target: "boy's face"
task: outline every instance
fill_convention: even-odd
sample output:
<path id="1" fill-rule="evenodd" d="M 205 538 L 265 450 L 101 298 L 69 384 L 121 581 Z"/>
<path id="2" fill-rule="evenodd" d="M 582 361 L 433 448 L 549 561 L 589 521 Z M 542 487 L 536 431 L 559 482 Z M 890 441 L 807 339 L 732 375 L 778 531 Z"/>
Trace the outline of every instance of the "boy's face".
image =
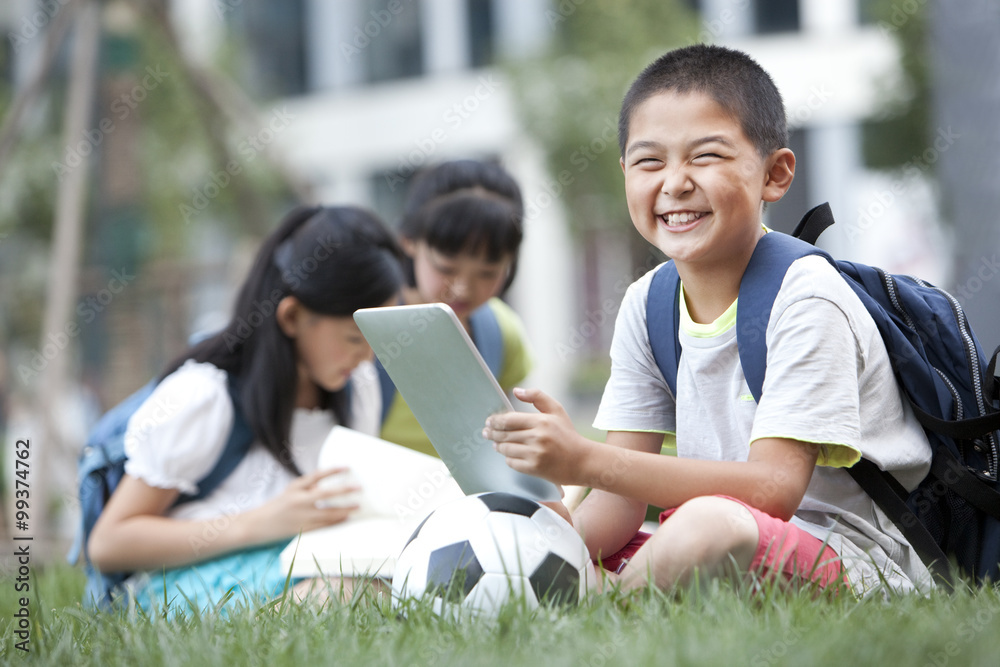
<path id="1" fill-rule="evenodd" d="M 679 264 L 710 266 L 748 258 L 761 234 L 762 202 L 779 200 L 790 184 L 794 173 L 794 156 L 789 149 L 781 149 L 766 158 L 761 157 L 736 120 L 706 94 L 698 92 L 680 94 L 670 91 L 652 96 L 636 108 L 631 119 L 625 155 L 621 160 L 628 206 L 633 223 L 642 236 Z"/>

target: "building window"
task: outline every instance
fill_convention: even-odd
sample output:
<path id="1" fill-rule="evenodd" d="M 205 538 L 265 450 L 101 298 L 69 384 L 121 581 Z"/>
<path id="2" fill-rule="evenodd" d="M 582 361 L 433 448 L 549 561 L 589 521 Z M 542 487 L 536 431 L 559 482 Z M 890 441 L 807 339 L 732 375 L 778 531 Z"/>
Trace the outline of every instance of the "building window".
<path id="1" fill-rule="evenodd" d="M 424 71 L 421 26 L 420 0 L 413 0 L 403 4 L 400 12 L 391 16 L 380 29 L 379 33 L 372 38 L 369 46 L 364 51 L 366 58 L 366 80 L 373 83 L 420 76 Z M 386 8 L 385 0 L 364 0 L 363 16 L 373 16 Z"/>
<path id="2" fill-rule="evenodd" d="M 756 31 L 761 34 L 795 31 L 800 29 L 800 21 L 798 0 L 756 0 L 755 11 Z"/>
<path id="3" fill-rule="evenodd" d="M 495 56 L 494 37 L 494 23 L 493 4 L 492 0 L 466 0 L 467 8 L 469 44 L 469 62 L 472 68 L 484 67 L 493 64 Z"/>
<path id="4" fill-rule="evenodd" d="M 307 61 L 305 49 L 306 39 L 305 29 L 306 21 L 304 0 L 260 0 L 232 6 L 234 11 L 227 14 L 240 41 L 245 41 L 247 64 L 243 74 L 248 80 L 247 85 L 262 99 L 303 94 L 307 91 Z"/>

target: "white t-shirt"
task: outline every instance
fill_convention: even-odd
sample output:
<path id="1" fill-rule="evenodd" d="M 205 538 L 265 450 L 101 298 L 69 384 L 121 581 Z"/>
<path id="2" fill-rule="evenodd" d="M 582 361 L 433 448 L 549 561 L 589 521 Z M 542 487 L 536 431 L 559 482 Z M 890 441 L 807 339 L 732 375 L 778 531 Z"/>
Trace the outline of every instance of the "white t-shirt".
<path id="1" fill-rule="evenodd" d="M 233 407 L 227 386 L 227 374 L 213 365 L 189 360 L 176 371 L 162 380 L 150 396 L 130 418 L 125 435 L 126 473 L 154 487 L 176 489 L 187 494 L 197 493 L 197 483 L 212 470 L 220 457 L 233 425 Z M 232 473 L 206 498 L 177 505 L 168 511 L 167 517 L 201 520 L 240 513 L 257 507 L 280 494 L 294 478 L 259 441 L 255 441 Z M 330 411 L 297 409 L 293 413 L 289 442 L 294 463 L 303 475 L 316 470 L 321 445 L 337 421 Z M 355 369 L 351 384 L 351 427 L 370 435 L 378 435 L 381 405 L 381 397 L 374 366 L 367 362 Z"/>
<path id="2" fill-rule="evenodd" d="M 825 259 L 813 255 L 796 261 L 788 270 L 766 324 L 767 368 L 760 404 L 754 402 L 740 364 L 735 332 L 736 303 L 711 326 L 691 323 L 683 303 L 676 403 L 652 355 L 646 323 L 647 294 L 655 268 L 629 287 L 618 316 L 611 349 L 612 371 L 593 425 L 601 430 L 675 432 L 679 457 L 732 461 L 746 460 L 753 441 L 770 436 L 822 444 L 819 460 L 804 498 L 791 522 L 827 543 L 840 555 L 855 593 L 862 595 L 878 587 L 883 579 L 895 590 L 925 589 L 931 585 L 928 571 L 903 536 L 846 471 L 863 453 L 911 490 L 927 474 L 931 455 L 930 445 L 895 382 L 887 351 L 872 319 L 853 291 Z"/>

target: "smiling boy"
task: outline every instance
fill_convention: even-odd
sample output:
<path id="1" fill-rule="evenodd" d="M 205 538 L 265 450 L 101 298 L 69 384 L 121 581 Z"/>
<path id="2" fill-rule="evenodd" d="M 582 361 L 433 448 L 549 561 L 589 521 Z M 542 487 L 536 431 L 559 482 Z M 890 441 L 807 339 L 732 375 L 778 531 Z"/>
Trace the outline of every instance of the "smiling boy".
<path id="1" fill-rule="evenodd" d="M 757 242 L 767 231 L 762 222 L 764 204 L 780 200 L 793 181 L 795 158 L 789 148 L 782 99 L 769 75 L 745 54 L 722 47 L 699 45 L 669 52 L 644 69 L 625 96 L 619 122 L 621 162 L 630 217 L 641 235 L 671 258 L 682 283 L 679 299 L 681 351 L 674 395 L 651 353 L 646 309 L 661 307 L 649 291 L 655 269 L 634 283 L 624 297 L 611 348 L 612 370 L 594 425 L 608 433 L 605 445 L 577 435 L 560 404 L 538 390 L 515 390 L 515 396 L 537 407 L 539 414 L 511 413 L 490 417 L 484 432 L 514 469 L 562 483 L 594 488 L 572 517 L 595 559 L 619 576 L 625 589 L 652 583 L 664 589 L 688 582 L 696 570 L 703 576 L 739 576 L 748 572 L 831 585 L 846 581 L 858 596 L 885 584 L 898 591 L 930 585 L 928 572 L 906 540 L 845 471 L 865 453 L 911 490 L 928 470 L 931 448 L 899 390 L 878 331 L 861 303 L 832 267 L 818 256 L 797 260 L 789 270 L 766 321 L 767 375 L 759 404 L 751 396 L 739 361 L 735 325 L 740 284 Z M 648 504 L 668 508 L 653 536 L 638 532 Z M 665 432 L 676 432 L 678 457 L 658 455 Z"/>

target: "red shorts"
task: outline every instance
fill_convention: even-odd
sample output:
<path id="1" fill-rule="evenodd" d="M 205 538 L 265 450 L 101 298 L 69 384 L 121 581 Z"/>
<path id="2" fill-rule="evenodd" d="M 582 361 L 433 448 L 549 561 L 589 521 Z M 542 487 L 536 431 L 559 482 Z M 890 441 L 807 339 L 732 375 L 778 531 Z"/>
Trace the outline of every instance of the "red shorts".
<path id="1" fill-rule="evenodd" d="M 755 519 L 759 533 L 759 540 L 749 571 L 767 573 L 780 570 L 787 580 L 806 579 L 825 587 L 829 585 L 846 583 L 840 560 L 835 551 L 820 540 L 794 525 L 771 516 L 736 499 L 725 496 L 717 496 L 739 503 L 748 509 Z M 641 530 L 621 549 L 610 557 L 602 559 L 601 566 L 608 571 L 619 572 L 652 535 Z M 662 511 L 659 518 L 661 524 L 667 520 L 677 508 Z"/>

